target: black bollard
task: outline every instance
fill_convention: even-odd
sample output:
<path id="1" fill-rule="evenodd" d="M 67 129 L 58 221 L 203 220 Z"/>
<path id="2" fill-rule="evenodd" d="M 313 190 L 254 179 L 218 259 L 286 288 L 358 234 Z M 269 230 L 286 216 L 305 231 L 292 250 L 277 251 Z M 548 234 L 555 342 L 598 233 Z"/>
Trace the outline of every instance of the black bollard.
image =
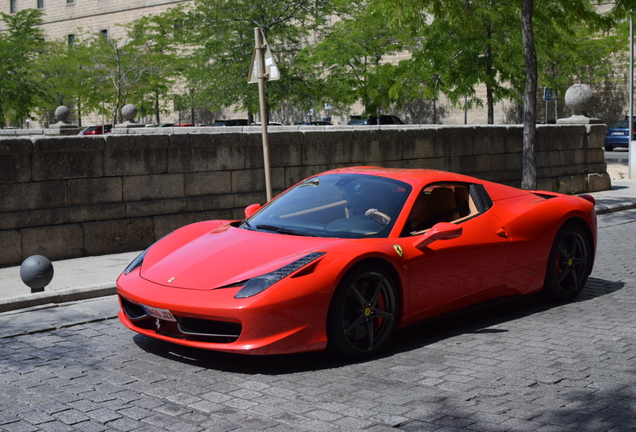
<path id="1" fill-rule="evenodd" d="M 53 277 L 54 273 L 53 265 L 49 259 L 40 255 L 33 255 L 24 260 L 20 268 L 20 275 L 23 282 L 31 288 L 31 293 L 44 292 L 44 287 L 50 283 Z"/>

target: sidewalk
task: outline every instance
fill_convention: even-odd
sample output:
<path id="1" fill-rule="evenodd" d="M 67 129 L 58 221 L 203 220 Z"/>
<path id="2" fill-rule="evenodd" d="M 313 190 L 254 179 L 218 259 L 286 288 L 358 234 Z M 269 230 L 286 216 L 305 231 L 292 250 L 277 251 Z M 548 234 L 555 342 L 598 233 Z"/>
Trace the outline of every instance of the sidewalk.
<path id="1" fill-rule="evenodd" d="M 141 251 L 109 255 L 53 261 L 54 275 L 52 282 L 46 287 L 44 292 L 31 294 L 31 290 L 20 280 L 20 266 L 0 268 L 0 313 L 20 309 L 39 307 L 46 305 L 53 305 L 115 294 L 115 282 L 120 273 Z M 636 180 L 612 179 L 612 190 L 592 193 L 596 200 L 596 211 L 600 214 L 636 208 Z"/>
<path id="2" fill-rule="evenodd" d="M 141 251 L 108 255 L 78 258 L 66 260 L 53 261 L 54 275 L 50 284 L 46 286 L 44 292 L 31 293 L 31 289 L 22 282 L 20 275 L 20 266 L 0 268 L 0 313 L 12 310 L 21 309 L 51 304 L 56 304 L 81 300 L 115 294 L 115 282 L 118 276 L 125 268 Z"/>

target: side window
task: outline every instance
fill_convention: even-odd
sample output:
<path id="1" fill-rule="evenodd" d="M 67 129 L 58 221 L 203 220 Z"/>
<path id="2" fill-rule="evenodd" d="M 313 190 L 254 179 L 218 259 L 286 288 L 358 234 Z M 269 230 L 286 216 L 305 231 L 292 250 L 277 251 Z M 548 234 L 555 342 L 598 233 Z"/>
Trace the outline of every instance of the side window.
<path id="1" fill-rule="evenodd" d="M 436 183 L 423 188 L 411 210 L 405 227 L 402 232 L 402 236 L 417 235 L 427 230 L 437 223 L 442 222 L 458 223 L 476 216 L 486 210 L 490 206 L 483 204 L 487 197 L 482 197 L 481 193 L 486 190 L 479 191 L 476 185 L 461 183 Z"/>

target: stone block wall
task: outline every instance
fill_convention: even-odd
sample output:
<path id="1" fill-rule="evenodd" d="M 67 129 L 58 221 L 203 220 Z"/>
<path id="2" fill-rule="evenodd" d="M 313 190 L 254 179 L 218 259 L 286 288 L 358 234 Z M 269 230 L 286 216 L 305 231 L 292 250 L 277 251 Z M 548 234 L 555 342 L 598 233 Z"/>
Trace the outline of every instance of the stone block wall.
<path id="1" fill-rule="evenodd" d="M 233 128 L 161 128 L 115 129 L 113 134 L 102 136 L 17 136 L 0 138 L 0 266 L 15 265 L 34 254 L 44 255 L 53 260 L 143 249 L 167 233 L 183 225 L 205 219 L 240 219 L 247 205 L 266 200 L 260 127 Z M 270 159 L 274 195 L 308 176 L 331 168 L 359 165 L 414 168 L 432 168 L 458 172 L 518 187 L 521 179 L 522 126 L 470 126 L 458 127 L 405 125 L 372 127 L 270 127 Z M 539 127 L 536 151 L 539 189 L 576 193 L 608 189 L 610 185 L 602 149 L 605 125 L 547 125 Z"/>

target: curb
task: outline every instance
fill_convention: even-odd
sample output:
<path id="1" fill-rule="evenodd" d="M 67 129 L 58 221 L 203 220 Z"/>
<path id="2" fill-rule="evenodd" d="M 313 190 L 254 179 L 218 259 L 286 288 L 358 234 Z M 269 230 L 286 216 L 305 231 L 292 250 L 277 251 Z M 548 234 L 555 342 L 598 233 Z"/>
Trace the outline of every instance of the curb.
<path id="1" fill-rule="evenodd" d="M 116 294 L 116 289 L 115 285 L 109 285 L 105 286 L 99 286 L 83 288 L 74 288 L 65 290 L 35 293 L 22 295 L 0 300 L 0 313 L 21 309 L 30 308 L 47 304 L 57 304 L 83 300 L 112 295 Z"/>
<path id="2" fill-rule="evenodd" d="M 624 201 L 620 203 L 612 204 L 596 204 L 595 209 L 597 214 L 603 214 L 622 211 L 636 208 L 636 200 L 632 202 L 626 202 Z"/>

